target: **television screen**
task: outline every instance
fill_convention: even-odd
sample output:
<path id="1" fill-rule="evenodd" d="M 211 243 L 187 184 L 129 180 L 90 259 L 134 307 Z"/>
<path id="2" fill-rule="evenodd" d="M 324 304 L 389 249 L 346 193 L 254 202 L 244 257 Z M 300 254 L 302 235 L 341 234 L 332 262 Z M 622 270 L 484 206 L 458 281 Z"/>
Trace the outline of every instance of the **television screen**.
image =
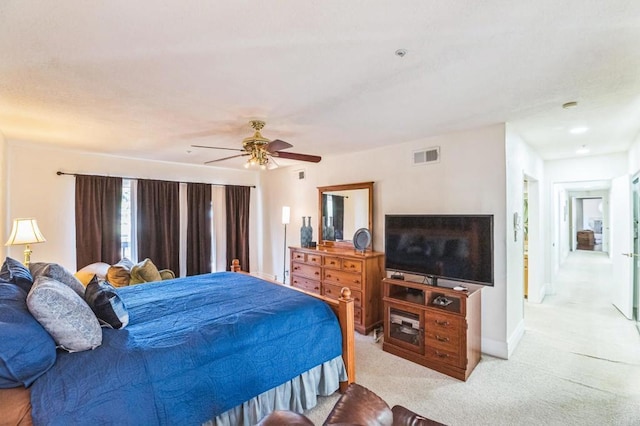
<path id="1" fill-rule="evenodd" d="M 385 265 L 387 270 L 423 275 L 435 278 L 441 278 L 486 285 L 494 285 L 493 264 L 493 215 L 385 215 Z"/>

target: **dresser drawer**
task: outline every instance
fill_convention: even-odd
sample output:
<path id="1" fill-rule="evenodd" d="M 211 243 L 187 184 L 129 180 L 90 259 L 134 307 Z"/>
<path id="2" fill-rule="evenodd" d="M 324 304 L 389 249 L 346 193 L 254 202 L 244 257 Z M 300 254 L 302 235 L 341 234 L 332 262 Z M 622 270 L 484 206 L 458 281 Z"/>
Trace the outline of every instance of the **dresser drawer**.
<path id="1" fill-rule="evenodd" d="M 306 263 L 320 266 L 322 263 L 322 256 L 321 256 L 317 254 L 312 254 L 308 253 L 306 256 Z"/>
<path id="2" fill-rule="evenodd" d="M 338 269 L 341 267 L 341 258 L 338 257 L 326 256 L 324 258 L 324 266 L 326 267 Z"/>
<path id="3" fill-rule="evenodd" d="M 342 262 L 342 269 L 346 271 L 353 272 L 361 273 L 363 269 L 363 265 L 362 261 L 357 260 L 343 259 Z"/>
<path id="4" fill-rule="evenodd" d="M 302 289 L 306 291 L 315 293 L 319 294 L 321 293 L 320 286 L 320 282 L 312 280 L 307 278 L 296 276 L 292 276 L 291 286 Z"/>
<path id="5" fill-rule="evenodd" d="M 292 274 L 306 277 L 319 280 L 321 277 L 321 266 L 315 266 L 302 263 L 294 262 L 292 269 Z"/>
<path id="6" fill-rule="evenodd" d="M 361 289 L 362 285 L 362 274 L 358 273 L 351 273 L 343 271 L 337 270 L 323 269 L 323 280 L 326 282 L 342 286 L 347 286 L 351 288 L 357 289 Z"/>
<path id="7" fill-rule="evenodd" d="M 425 331 L 426 345 L 445 350 L 450 352 L 459 353 L 461 346 L 461 340 L 457 330 L 450 330 L 445 327 L 434 326 L 430 324 L 426 327 Z"/>
<path id="8" fill-rule="evenodd" d="M 340 297 L 341 291 L 344 286 L 339 286 L 326 283 L 323 286 L 323 295 L 336 300 Z M 359 308 L 362 306 L 362 294 L 360 291 L 352 290 L 351 295 L 354 301 L 354 307 Z"/>
<path id="9" fill-rule="evenodd" d="M 425 348 L 425 356 L 430 359 L 434 361 L 442 362 L 453 366 L 460 367 L 464 367 L 465 360 L 462 358 L 458 352 L 452 352 L 437 348 L 426 345 Z"/>
<path id="10" fill-rule="evenodd" d="M 292 261 L 305 262 L 305 253 L 303 252 L 296 251 L 292 251 L 291 255 L 291 259 Z"/>
<path id="11" fill-rule="evenodd" d="M 443 334 L 457 334 L 461 326 L 462 318 L 450 315 L 446 315 L 435 313 L 431 311 L 427 311 L 425 317 L 425 330 L 433 330 Z"/>

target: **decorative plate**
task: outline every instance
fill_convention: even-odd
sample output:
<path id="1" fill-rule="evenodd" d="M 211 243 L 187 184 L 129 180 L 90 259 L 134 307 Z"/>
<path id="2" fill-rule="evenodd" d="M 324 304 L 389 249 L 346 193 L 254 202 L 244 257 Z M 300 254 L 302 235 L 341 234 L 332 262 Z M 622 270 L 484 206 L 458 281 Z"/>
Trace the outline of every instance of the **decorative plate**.
<path id="1" fill-rule="evenodd" d="M 370 231 L 366 228 L 359 228 L 355 233 L 353 237 L 353 243 L 356 250 L 364 252 L 371 242 L 371 235 Z"/>

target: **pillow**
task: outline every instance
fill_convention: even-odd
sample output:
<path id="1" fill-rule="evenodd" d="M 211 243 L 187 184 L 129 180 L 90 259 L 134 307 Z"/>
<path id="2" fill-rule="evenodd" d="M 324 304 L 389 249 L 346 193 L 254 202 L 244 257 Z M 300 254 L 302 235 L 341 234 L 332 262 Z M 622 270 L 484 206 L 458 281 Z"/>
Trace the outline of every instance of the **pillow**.
<path id="1" fill-rule="evenodd" d="M 150 259 L 146 258 L 146 259 L 139 263 L 134 266 L 131 270 L 131 279 L 130 284 L 137 284 L 146 282 L 150 282 L 161 281 L 162 278 L 157 268 Z"/>
<path id="2" fill-rule="evenodd" d="M 100 280 L 106 280 L 107 273 L 110 266 L 109 264 L 102 262 L 97 262 L 88 265 L 82 268 L 73 275 L 86 287 L 87 285 L 96 274 Z"/>
<path id="3" fill-rule="evenodd" d="M 160 277 L 161 275 L 161 280 L 166 280 L 173 279 L 175 278 L 175 274 L 172 270 L 168 269 L 164 269 L 159 271 Z"/>
<path id="4" fill-rule="evenodd" d="M 93 311 L 101 323 L 105 323 L 112 328 L 119 329 L 123 328 L 129 323 L 129 316 L 125 304 L 117 293 L 115 288 L 108 283 L 100 280 L 95 275 L 87 286 L 85 293 L 85 300 Z"/>
<path id="5" fill-rule="evenodd" d="M 58 346 L 70 352 L 82 351 L 98 347 L 102 342 L 102 332 L 99 322 L 89 306 L 77 293 L 68 286 L 52 278 L 40 275 L 35 281 L 32 288 L 27 297 L 27 305 L 30 312 L 35 318 L 50 334 Z"/>
<path id="6" fill-rule="evenodd" d="M 120 287 L 129 286 L 131 277 L 130 268 L 125 265 L 120 264 L 120 263 L 113 265 L 109 267 L 107 272 L 106 279 L 109 283 L 116 287 Z"/>
<path id="7" fill-rule="evenodd" d="M 51 278 L 66 285 L 77 293 L 83 299 L 85 289 L 81 282 L 69 271 L 61 265 L 54 263 L 49 263 L 39 262 L 30 264 L 30 270 L 35 282 L 37 278 L 42 276 Z"/>
<path id="8" fill-rule="evenodd" d="M 0 280 L 12 283 L 18 286 L 28 293 L 33 283 L 33 278 L 28 268 L 18 261 L 12 258 L 7 257 L 0 270 Z"/>
<path id="9" fill-rule="evenodd" d="M 26 387 L 30 385 L 53 365 L 56 359 L 56 350 L 54 340 L 35 318 L 29 312 L 26 302 L 27 293 L 17 286 L 11 283 L 0 283 L 0 343 L 0 388 L 8 388 L 22 386 Z"/>

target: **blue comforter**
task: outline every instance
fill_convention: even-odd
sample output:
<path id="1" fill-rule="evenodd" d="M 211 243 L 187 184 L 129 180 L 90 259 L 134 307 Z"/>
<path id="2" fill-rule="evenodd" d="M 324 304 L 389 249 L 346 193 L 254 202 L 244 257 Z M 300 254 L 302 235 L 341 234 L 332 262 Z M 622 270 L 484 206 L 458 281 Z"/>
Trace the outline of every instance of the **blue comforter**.
<path id="1" fill-rule="evenodd" d="M 103 329 L 103 345 L 92 351 L 69 353 L 59 351 L 55 365 L 34 383 L 31 389 L 32 414 L 35 424 L 108 424 L 129 425 L 178 424 L 182 425 L 199 424 L 259 394 L 286 382 L 305 371 L 341 354 L 341 338 L 337 319 L 325 303 L 299 292 L 242 274 L 223 272 L 122 288 L 118 290 L 129 310 L 130 324 L 123 330 Z"/>

